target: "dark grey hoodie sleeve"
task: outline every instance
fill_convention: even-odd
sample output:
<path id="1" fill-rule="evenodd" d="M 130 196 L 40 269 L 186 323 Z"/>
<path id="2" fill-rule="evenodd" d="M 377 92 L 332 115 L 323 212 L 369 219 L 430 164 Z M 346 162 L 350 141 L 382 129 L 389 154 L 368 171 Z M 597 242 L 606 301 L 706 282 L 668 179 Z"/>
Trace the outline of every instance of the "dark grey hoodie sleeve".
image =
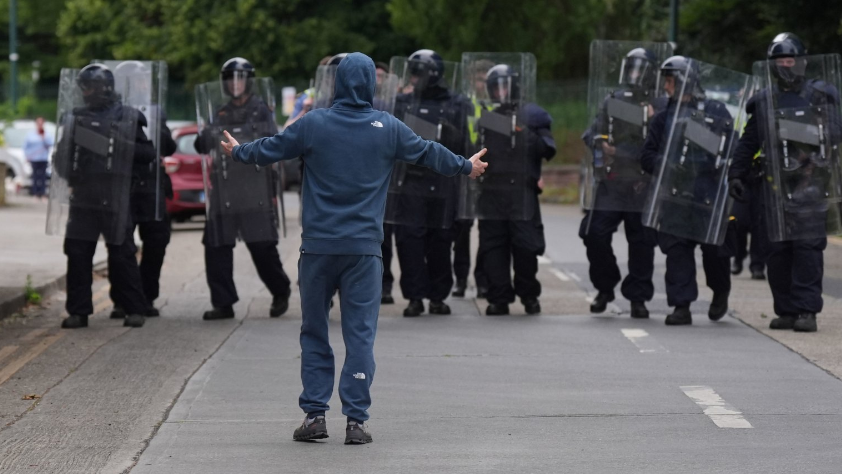
<path id="1" fill-rule="evenodd" d="M 444 146 L 433 141 L 424 140 L 403 123 L 395 119 L 394 122 L 397 128 L 396 159 L 420 166 L 429 168 L 440 174 L 451 177 L 461 174 L 470 175 L 473 166 L 470 160 L 451 152 Z"/>

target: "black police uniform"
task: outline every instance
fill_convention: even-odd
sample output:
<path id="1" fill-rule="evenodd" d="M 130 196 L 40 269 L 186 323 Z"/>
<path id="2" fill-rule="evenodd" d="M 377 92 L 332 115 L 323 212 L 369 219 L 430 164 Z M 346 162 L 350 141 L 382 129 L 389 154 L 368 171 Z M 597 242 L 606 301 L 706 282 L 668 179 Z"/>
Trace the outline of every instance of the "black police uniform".
<path id="1" fill-rule="evenodd" d="M 753 159 L 746 181 L 744 202 L 735 201 L 732 209 L 732 213 L 736 220 L 737 247 L 735 258 L 735 268 L 741 270 L 745 259 L 749 257 L 749 269 L 753 278 L 762 278 L 765 272 L 768 249 L 768 236 L 763 216 L 765 212 L 763 190 L 763 181 L 765 177 L 762 166 L 763 155 Z M 751 238 L 749 243 L 749 233 Z"/>
<path id="2" fill-rule="evenodd" d="M 827 237 L 769 243 L 767 263 L 768 278 L 773 297 L 775 314 L 784 317 L 793 317 L 805 313 L 820 313 L 823 308 L 822 288 L 823 270 L 823 252 L 827 244 Z M 751 115 L 737 147 L 729 173 L 729 178 L 746 181 L 749 176 L 753 157 L 768 141 L 764 124 L 768 118 L 769 112 L 766 107 L 768 90 L 763 90 L 754 96 L 747 105 L 747 113 Z M 783 107 L 796 107 L 821 104 L 838 110 L 828 115 L 838 121 L 839 92 L 833 87 L 821 81 L 805 81 L 798 91 L 774 91 L 778 96 L 778 103 Z M 821 226 L 818 233 L 822 233 L 826 218 L 825 212 L 807 214 L 811 219 L 803 222 L 803 226 Z M 828 124 L 831 133 L 838 143 L 842 133 L 842 124 L 838 122 Z"/>
<path id="3" fill-rule="evenodd" d="M 441 302 L 449 295 L 453 282 L 451 258 L 451 249 L 455 236 L 456 230 L 453 224 L 456 216 L 456 204 L 458 197 L 458 178 L 446 179 L 425 168 L 411 165 L 406 167 L 405 192 L 397 196 L 400 211 L 415 216 L 431 216 L 419 220 L 437 224 L 442 223 L 446 228 L 416 225 L 394 225 L 394 234 L 401 271 L 400 284 L 404 298 L 410 300 L 428 299 L 434 302 Z M 465 141 L 464 133 L 452 124 L 465 124 L 467 104 L 463 96 L 453 93 L 444 87 L 434 85 L 426 87 L 420 94 L 403 94 L 396 97 L 395 116 L 401 120 L 409 105 L 428 110 L 423 119 L 430 122 L 440 122 L 442 126 L 440 143 L 453 152 L 461 154 Z M 428 197 L 422 197 L 431 186 L 444 187 Z"/>
<path id="4" fill-rule="evenodd" d="M 537 300 L 541 293 L 541 285 L 537 278 L 538 266 L 538 256 L 543 254 L 546 246 L 538 199 L 540 192 L 538 185 L 543 160 L 550 160 L 557 152 L 551 132 L 552 119 L 545 109 L 531 103 L 523 105 L 527 127 L 523 130 L 527 140 L 527 159 L 529 163 L 529 185 L 532 190 L 527 208 L 535 210 L 527 220 L 503 220 L 479 219 L 479 247 L 477 260 L 482 263 L 482 270 L 488 281 L 487 301 L 493 305 L 506 305 L 515 301 L 516 295 L 526 302 Z M 486 133 L 485 146 L 488 150 L 484 159 L 490 164 L 485 175 L 494 180 L 494 169 L 495 155 L 511 148 L 511 138 L 500 134 Z M 505 104 L 496 110 L 504 112 L 513 105 Z M 511 269 L 514 269 L 514 287 L 512 283 Z M 480 206 L 491 203 L 479 202 Z M 497 199 L 506 199 L 504 195 Z"/>
<path id="5" fill-rule="evenodd" d="M 154 162 L 149 164 L 134 164 L 132 171 L 132 185 L 130 198 L 132 218 L 143 244 L 141 260 L 139 266 L 141 281 L 144 293 L 150 307 L 159 295 L 159 283 L 161 270 L 171 235 L 169 218 L 166 212 L 166 198 L 172 198 L 172 184 L 161 163 L 156 170 Z M 176 150 L 176 144 L 169 129 L 166 125 L 166 115 L 161 111 L 160 135 L 159 140 L 161 158 L 172 155 Z M 111 298 L 115 303 L 115 307 L 123 308 L 113 281 L 110 293 Z M 163 216 L 162 220 L 156 220 L 156 204 L 159 217 Z M 160 173 L 160 182 L 158 182 L 156 173 Z M 109 268 L 115 263 L 109 259 Z M 159 190 L 154 189 L 157 183 Z"/>
<path id="6" fill-rule="evenodd" d="M 659 247 L 666 256 L 666 267 L 665 280 L 668 305 L 672 307 L 687 307 L 698 298 L 698 289 L 696 277 L 695 249 L 697 245 L 701 248 L 707 286 L 717 295 L 727 296 L 731 290 L 730 258 L 734 252 L 736 236 L 733 225 L 729 225 L 724 244 L 720 246 L 699 243 L 695 241 L 658 231 L 657 238 Z M 676 101 L 671 99 L 667 108 L 653 118 L 641 155 L 641 168 L 652 175 L 659 161 L 659 153 L 670 129 L 676 106 Z M 704 99 L 703 109 L 705 116 L 730 119 L 730 114 L 722 103 Z M 702 179 L 696 180 L 694 192 L 696 199 L 702 199 L 706 196 L 713 196 L 717 191 L 715 182 Z M 663 209 L 664 219 L 682 220 L 676 225 L 689 226 L 694 225 L 693 215 L 672 214 L 668 209 Z M 707 155 L 703 154 L 699 162 L 707 162 Z M 695 106 L 697 99 L 693 98 L 690 106 Z M 693 160 L 693 156 L 688 156 L 688 160 Z"/>
<path id="7" fill-rule="evenodd" d="M 68 256 L 67 273 L 67 299 L 65 307 L 69 314 L 86 317 L 94 312 L 92 299 L 93 261 L 99 235 L 111 232 L 116 214 L 125 213 L 125 236 L 120 244 L 107 243 L 109 270 L 113 296 L 129 315 L 144 315 L 149 305 L 142 289 L 140 273 L 135 255 L 137 251 L 133 238 L 133 227 L 128 200 L 118 213 L 98 213 L 92 210 L 102 199 L 98 191 L 110 188 L 114 185 L 103 181 L 112 176 L 104 160 L 79 146 L 79 153 L 72 165 L 67 167 L 69 174 L 66 178 L 73 191 L 70 208 L 70 217 L 67 224 L 67 234 L 83 238 L 64 238 L 64 253 Z M 103 107 L 85 107 L 73 110 L 73 115 L 77 122 L 85 122 L 89 127 L 123 121 L 126 114 L 135 114 L 136 128 L 134 137 L 126 137 L 135 141 L 133 157 L 116 157 L 120 159 L 133 160 L 134 165 L 147 166 L 155 160 L 156 155 L 153 143 L 146 136 L 142 128 L 146 125 L 146 118 L 138 111 L 114 101 Z M 55 166 L 56 172 L 60 172 L 65 166 Z M 71 140 L 66 135 L 62 140 Z M 59 142 L 58 148 L 65 146 Z"/>
<path id="8" fill-rule="evenodd" d="M 600 293 L 611 293 L 621 280 L 621 275 L 612 246 L 612 236 L 623 222 L 628 245 L 628 273 L 621 286 L 622 295 L 631 302 L 649 302 L 655 293 L 652 278 L 654 271 L 654 249 L 657 243 L 656 231 L 643 225 L 641 212 L 616 210 L 594 209 L 586 212 L 580 226 L 579 235 L 585 245 L 589 264 L 589 274 L 591 282 Z M 640 170 L 639 152 L 644 139 L 639 128 L 619 121 L 613 125 L 614 141 L 617 145 L 611 172 L 603 180 L 596 189 L 595 204 L 618 209 L 629 208 L 630 202 L 609 202 L 618 199 L 644 199 L 648 189 L 639 178 Z M 598 122 L 607 120 L 607 107 L 604 103 L 594 124 L 583 136 L 586 146 L 594 146 L 594 136 L 598 128 L 604 130 L 608 127 Z M 665 100 L 656 100 L 651 104 L 657 114 L 667 105 Z M 620 90 L 614 95 L 623 97 L 627 91 L 635 97 L 637 90 Z M 614 188 L 610 193 L 607 186 Z M 641 101 L 648 98 L 634 99 Z M 594 152 L 601 153 L 601 149 Z"/>
<path id="9" fill-rule="evenodd" d="M 277 248 L 279 238 L 275 215 L 268 206 L 265 214 L 251 214 L 232 217 L 212 216 L 206 224 L 203 237 L 207 281 L 210 289 L 212 305 L 216 308 L 227 308 L 239 301 L 233 277 L 233 250 L 238 236 L 245 241 L 259 276 L 274 298 L 288 299 L 291 293 L 290 281 L 283 268 Z M 274 124 L 271 109 L 258 97 L 252 94 L 243 105 L 239 106 L 230 101 L 217 112 L 214 124 L 220 126 L 251 123 L 264 124 Z M 210 129 L 205 129 L 195 142 L 196 151 L 201 154 L 208 154 L 213 147 L 218 146 L 217 140 Z M 257 130 L 258 136 L 273 136 L 277 130 Z M 272 236 L 271 240 L 261 241 L 257 240 L 252 236 L 262 236 L 267 234 Z M 218 189 L 219 183 L 211 183 Z M 239 163 L 232 166 L 246 166 Z"/>

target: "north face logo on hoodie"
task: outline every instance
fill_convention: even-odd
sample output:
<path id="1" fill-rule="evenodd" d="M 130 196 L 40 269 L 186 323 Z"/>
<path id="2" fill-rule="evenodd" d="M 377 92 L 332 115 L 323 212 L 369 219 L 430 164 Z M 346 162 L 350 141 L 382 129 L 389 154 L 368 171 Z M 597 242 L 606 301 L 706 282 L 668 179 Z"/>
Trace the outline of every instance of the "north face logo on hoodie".
<path id="1" fill-rule="evenodd" d="M 378 121 L 375 121 L 371 123 L 372 126 L 378 128 L 382 128 L 383 126 L 383 124 L 382 123 Z"/>

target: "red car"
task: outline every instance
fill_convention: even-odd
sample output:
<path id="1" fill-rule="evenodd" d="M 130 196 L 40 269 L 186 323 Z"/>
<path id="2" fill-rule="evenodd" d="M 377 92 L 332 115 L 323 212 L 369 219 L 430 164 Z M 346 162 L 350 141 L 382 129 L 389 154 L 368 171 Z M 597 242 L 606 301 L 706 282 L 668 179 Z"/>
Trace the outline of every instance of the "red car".
<path id="1" fill-rule="evenodd" d="M 183 222 L 195 215 L 205 215 L 205 192 L 203 184 L 201 156 L 195 151 L 194 144 L 198 131 L 196 124 L 174 129 L 173 136 L 177 146 L 176 152 L 170 157 L 164 158 L 165 169 L 171 180 L 173 189 L 173 199 L 167 199 L 166 206 L 171 219 L 175 222 Z"/>

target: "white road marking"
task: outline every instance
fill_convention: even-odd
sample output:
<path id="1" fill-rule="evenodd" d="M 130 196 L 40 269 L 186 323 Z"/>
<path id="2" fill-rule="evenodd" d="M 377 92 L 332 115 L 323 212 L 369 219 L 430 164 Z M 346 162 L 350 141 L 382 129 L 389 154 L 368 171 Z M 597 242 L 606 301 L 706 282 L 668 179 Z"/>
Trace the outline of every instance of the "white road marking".
<path id="1" fill-rule="evenodd" d="M 698 405 L 704 409 L 704 414 L 708 416 L 719 428 L 731 428 L 742 429 L 753 428 L 751 424 L 743 417 L 742 413 L 732 406 L 724 401 L 712 388 L 705 386 L 680 386 L 681 390 Z"/>
<path id="2" fill-rule="evenodd" d="M 538 263 L 540 264 L 547 265 L 552 264 L 552 260 L 545 256 L 541 255 L 539 255 L 538 258 Z"/>
<path id="3" fill-rule="evenodd" d="M 569 282 L 570 278 L 563 272 L 559 270 L 554 268 L 550 268 L 549 271 L 562 281 L 565 282 Z"/>
<path id="4" fill-rule="evenodd" d="M 639 349 L 641 353 L 665 353 L 670 352 L 660 344 L 643 329 L 630 328 L 628 329 L 621 329 L 622 334 L 634 344 Z"/>
<path id="5" fill-rule="evenodd" d="M 573 272 L 569 272 L 569 277 L 576 281 L 577 282 L 581 282 L 581 278 L 575 273 Z"/>

